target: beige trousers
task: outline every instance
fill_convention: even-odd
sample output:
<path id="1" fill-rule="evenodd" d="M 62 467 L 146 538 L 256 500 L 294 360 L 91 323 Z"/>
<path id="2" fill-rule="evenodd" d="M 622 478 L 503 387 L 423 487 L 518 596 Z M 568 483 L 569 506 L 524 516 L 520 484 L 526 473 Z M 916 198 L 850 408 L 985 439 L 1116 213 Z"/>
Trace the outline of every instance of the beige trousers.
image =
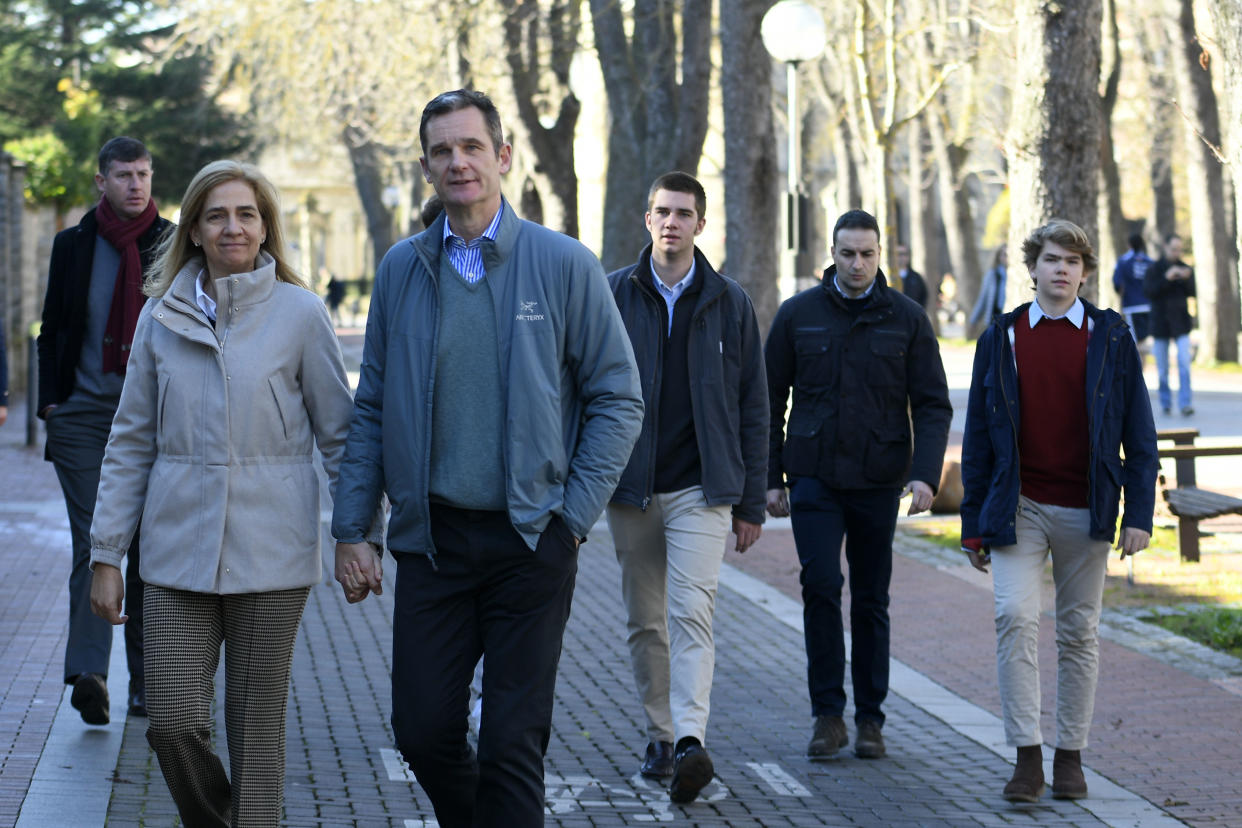
<path id="1" fill-rule="evenodd" d="M 1087 746 L 1098 674 L 1099 639 L 1098 630 L 1109 543 L 1089 538 L 1089 510 L 1040 504 L 1021 496 L 1016 516 L 1016 545 L 992 548 L 999 685 L 1007 744 L 1015 747 L 1043 744 L 1040 722 L 1041 702 L 1038 651 L 1041 585 L 1046 558 L 1051 553 L 1054 580 L 1057 656 L 1056 747 L 1079 751 Z"/>
<path id="2" fill-rule="evenodd" d="M 674 742 L 689 735 L 704 742 L 714 665 L 713 615 L 717 585 L 731 523 L 731 506 L 707 506 L 700 486 L 654 496 L 646 511 L 630 505 L 609 504 L 607 515 L 622 573 L 622 592 L 627 614 L 627 638 L 636 685 L 644 708 L 649 741 Z"/>

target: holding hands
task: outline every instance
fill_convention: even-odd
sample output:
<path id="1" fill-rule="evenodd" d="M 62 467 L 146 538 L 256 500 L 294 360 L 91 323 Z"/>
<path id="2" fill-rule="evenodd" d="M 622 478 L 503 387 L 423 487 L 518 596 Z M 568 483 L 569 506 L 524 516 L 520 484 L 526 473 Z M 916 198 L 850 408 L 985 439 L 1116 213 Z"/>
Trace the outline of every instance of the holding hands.
<path id="1" fill-rule="evenodd" d="M 335 549 L 335 578 L 341 585 L 348 603 L 358 603 L 364 599 L 372 592 L 378 595 L 382 593 L 382 561 L 380 555 L 372 545 L 366 542 L 354 543 L 337 542 Z"/>

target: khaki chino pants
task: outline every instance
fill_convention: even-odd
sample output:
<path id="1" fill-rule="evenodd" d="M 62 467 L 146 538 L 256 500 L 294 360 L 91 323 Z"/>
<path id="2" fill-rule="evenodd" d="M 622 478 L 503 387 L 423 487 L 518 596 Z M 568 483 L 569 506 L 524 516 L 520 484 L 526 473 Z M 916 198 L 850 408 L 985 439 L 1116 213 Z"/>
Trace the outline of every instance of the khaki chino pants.
<path id="1" fill-rule="evenodd" d="M 1089 537 L 1089 510 L 1046 505 L 1021 496 L 1016 516 L 1017 544 L 992 549 L 999 685 L 1007 744 L 1015 747 L 1043 744 L 1040 722 L 1041 701 L 1038 650 L 1041 585 L 1046 558 L 1051 553 L 1054 578 L 1057 656 L 1056 748 L 1079 751 L 1087 746 L 1098 674 L 1099 639 L 1098 632 L 1109 543 Z"/>
<path id="2" fill-rule="evenodd" d="M 610 504 L 606 513 L 622 572 L 622 592 L 627 614 L 628 643 L 635 680 L 644 709 L 649 742 L 674 742 L 688 735 L 704 742 L 714 665 L 713 614 L 719 575 L 731 522 L 730 505 L 708 506 L 699 486 L 654 496 L 646 511 L 630 505 Z"/>

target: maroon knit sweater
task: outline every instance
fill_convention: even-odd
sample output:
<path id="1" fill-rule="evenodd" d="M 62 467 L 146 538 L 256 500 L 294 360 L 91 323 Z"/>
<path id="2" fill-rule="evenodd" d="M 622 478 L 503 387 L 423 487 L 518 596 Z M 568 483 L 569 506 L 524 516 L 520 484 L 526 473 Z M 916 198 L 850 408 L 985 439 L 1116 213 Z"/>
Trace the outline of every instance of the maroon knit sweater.
<path id="1" fill-rule="evenodd" d="M 1080 329 L 1067 319 L 1042 318 L 1032 330 L 1028 314 L 1022 313 L 1014 324 L 1014 342 L 1020 401 L 1019 443 L 1021 494 L 1039 503 L 1076 508 L 1088 508 L 1089 427 L 1086 406 L 1086 358 L 1088 335 L 1086 318 Z"/>

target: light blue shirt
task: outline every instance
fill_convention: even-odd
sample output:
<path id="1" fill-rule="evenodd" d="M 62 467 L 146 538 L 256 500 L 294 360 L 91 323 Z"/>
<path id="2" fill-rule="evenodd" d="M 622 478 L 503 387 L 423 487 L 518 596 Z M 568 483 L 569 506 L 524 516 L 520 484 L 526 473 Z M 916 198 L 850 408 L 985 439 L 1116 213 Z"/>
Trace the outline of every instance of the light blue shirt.
<path id="1" fill-rule="evenodd" d="M 695 263 L 692 259 L 690 268 L 685 277 L 671 287 L 665 284 L 660 278 L 654 267 L 654 262 L 651 263 L 651 268 L 653 283 L 665 302 L 668 316 L 668 335 L 670 335 L 673 322 L 674 307 L 678 299 L 692 284 L 695 274 Z"/>
<path id="2" fill-rule="evenodd" d="M 486 274 L 482 258 L 481 242 L 483 238 L 495 239 L 503 210 L 503 204 L 481 236 L 468 242 L 452 232 L 448 216 L 445 216 L 443 236 L 443 246 L 453 266 L 466 282 L 474 284 Z"/>

